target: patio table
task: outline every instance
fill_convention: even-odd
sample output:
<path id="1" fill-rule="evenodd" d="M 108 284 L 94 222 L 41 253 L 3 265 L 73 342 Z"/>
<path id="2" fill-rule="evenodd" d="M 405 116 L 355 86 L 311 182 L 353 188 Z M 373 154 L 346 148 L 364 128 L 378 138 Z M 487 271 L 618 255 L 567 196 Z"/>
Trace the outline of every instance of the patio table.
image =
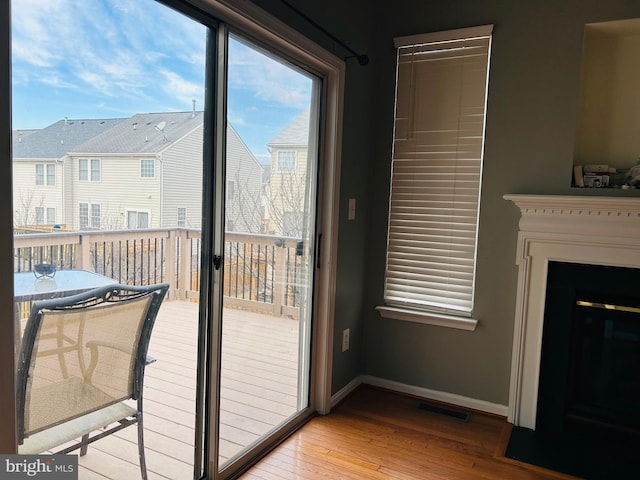
<path id="1" fill-rule="evenodd" d="M 42 276 L 38 277 L 32 272 L 20 272 L 14 274 L 14 301 L 16 305 L 15 312 L 15 352 L 18 356 L 21 340 L 20 311 L 18 303 L 69 296 L 103 286 L 117 284 L 116 280 L 96 273 L 84 270 L 57 270 L 53 276 Z"/>
<path id="2" fill-rule="evenodd" d="M 118 283 L 114 279 L 92 272 L 84 270 L 58 270 L 52 278 L 44 276 L 37 278 L 33 272 L 22 272 L 14 274 L 14 302 L 20 302 L 38 300 L 68 296 L 79 293 L 95 288 Z"/>

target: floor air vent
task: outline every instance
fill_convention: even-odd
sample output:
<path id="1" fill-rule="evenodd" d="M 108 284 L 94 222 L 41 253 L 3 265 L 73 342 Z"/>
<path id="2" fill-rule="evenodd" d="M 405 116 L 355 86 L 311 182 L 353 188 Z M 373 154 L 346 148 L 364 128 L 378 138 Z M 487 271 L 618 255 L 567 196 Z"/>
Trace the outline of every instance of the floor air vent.
<path id="1" fill-rule="evenodd" d="M 429 403 L 420 403 L 418 409 L 424 410 L 442 415 L 445 415 L 465 422 L 469 420 L 470 415 L 468 412 L 438 405 Z"/>

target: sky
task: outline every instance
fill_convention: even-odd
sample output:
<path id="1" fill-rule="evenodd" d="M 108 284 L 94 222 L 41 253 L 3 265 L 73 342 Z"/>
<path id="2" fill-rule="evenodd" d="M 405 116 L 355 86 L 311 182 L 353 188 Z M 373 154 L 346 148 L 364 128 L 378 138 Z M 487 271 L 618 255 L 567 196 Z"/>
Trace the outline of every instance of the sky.
<path id="1" fill-rule="evenodd" d="M 204 86 L 206 27 L 152 0 L 11 0 L 12 16 L 12 73 L 13 129 L 40 129 L 65 118 L 78 119 L 128 117 L 136 113 L 190 111 L 195 99 L 197 111 L 204 109 Z M 265 164 L 268 158 L 267 143 L 299 113 L 309 106 L 312 82 L 309 77 L 264 55 L 233 38 L 229 45 L 228 120 L 254 154 Z"/>

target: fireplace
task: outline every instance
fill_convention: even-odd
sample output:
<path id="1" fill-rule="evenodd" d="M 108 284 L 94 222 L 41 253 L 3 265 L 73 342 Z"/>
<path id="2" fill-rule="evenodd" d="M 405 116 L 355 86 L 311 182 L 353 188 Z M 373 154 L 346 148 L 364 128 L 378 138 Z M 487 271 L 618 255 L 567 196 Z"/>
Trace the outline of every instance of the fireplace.
<path id="1" fill-rule="evenodd" d="M 640 269 L 550 261 L 547 281 L 536 426 L 537 431 L 570 438 L 575 436 L 585 440 L 589 438 L 595 443 L 603 441 L 637 445 L 640 440 L 640 416 L 638 407 L 640 403 Z"/>
<path id="2" fill-rule="evenodd" d="M 520 215 L 516 261 L 519 268 L 514 329 L 508 419 L 515 425 L 535 430 L 538 404 L 543 330 L 545 322 L 545 306 L 549 263 L 559 262 L 640 269 L 640 197 L 567 196 L 555 195 L 506 195 L 505 199 L 513 202 L 520 208 Z"/>
<path id="3" fill-rule="evenodd" d="M 634 311 L 640 307 L 640 198 L 556 196 L 534 195 L 506 195 L 505 199 L 512 201 L 520 208 L 517 254 L 518 278 L 509 403 L 509 421 L 515 425 L 511 440 L 518 436 L 518 442 L 510 441 L 507 456 L 586 478 L 626 478 L 640 446 L 640 419 L 636 411 L 640 402 L 640 363 L 638 341 L 640 337 L 640 315 Z"/>

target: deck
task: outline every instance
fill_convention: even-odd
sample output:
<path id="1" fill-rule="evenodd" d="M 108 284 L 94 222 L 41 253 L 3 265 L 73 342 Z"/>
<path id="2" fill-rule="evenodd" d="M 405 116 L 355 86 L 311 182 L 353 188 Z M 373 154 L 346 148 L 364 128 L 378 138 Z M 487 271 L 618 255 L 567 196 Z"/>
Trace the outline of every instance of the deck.
<path id="1" fill-rule="evenodd" d="M 221 393 L 220 462 L 222 463 L 293 414 L 296 409 L 298 338 L 298 321 L 232 309 L 224 309 Z M 148 353 L 158 360 L 147 368 L 145 379 L 145 436 L 146 456 L 149 479 L 192 479 L 193 469 L 198 304 L 184 301 L 165 301 L 159 313 Z M 130 427 L 96 442 L 90 446 L 87 455 L 79 458 L 79 480 L 103 479 L 107 478 L 127 480 L 140 478 L 138 460 L 136 427 Z"/>

